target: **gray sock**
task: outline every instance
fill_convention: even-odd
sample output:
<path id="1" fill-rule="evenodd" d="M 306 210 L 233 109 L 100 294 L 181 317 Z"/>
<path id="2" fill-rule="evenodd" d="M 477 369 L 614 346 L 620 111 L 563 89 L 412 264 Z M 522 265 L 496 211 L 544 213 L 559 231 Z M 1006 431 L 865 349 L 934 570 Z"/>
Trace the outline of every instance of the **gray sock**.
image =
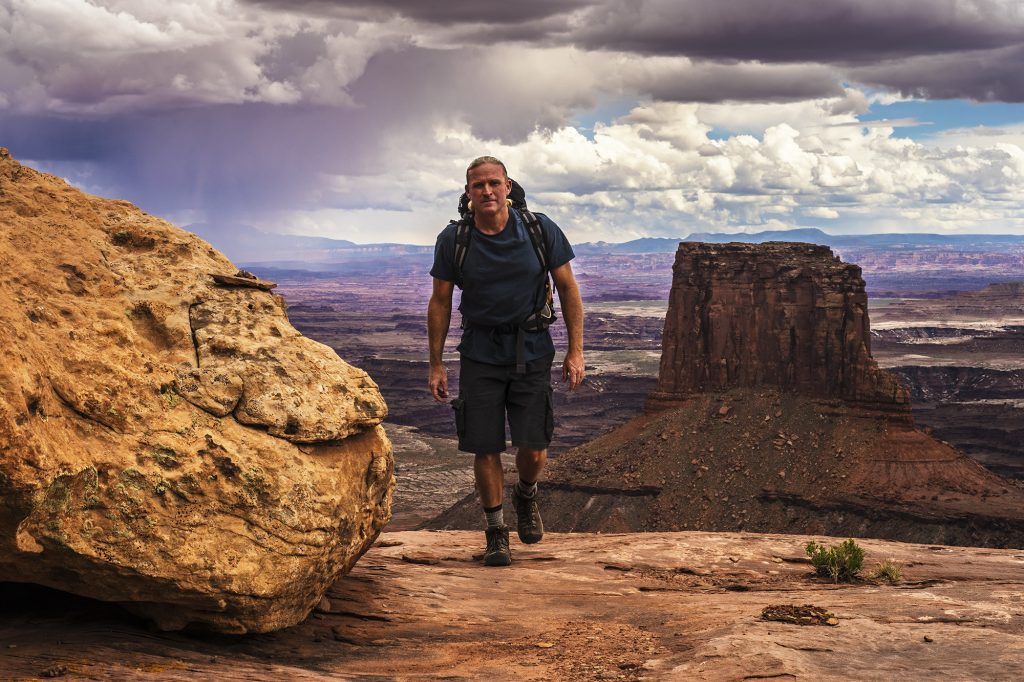
<path id="1" fill-rule="evenodd" d="M 527 483 L 523 479 L 519 479 L 515 486 L 516 491 L 519 496 L 526 498 L 531 498 L 535 496 L 537 492 L 537 482 Z"/>
<path id="2" fill-rule="evenodd" d="M 500 527 L 504 525 L 502 504 L 492 508 L 484 508 L 485 516 L 488 528 L 496 527 Z"/>

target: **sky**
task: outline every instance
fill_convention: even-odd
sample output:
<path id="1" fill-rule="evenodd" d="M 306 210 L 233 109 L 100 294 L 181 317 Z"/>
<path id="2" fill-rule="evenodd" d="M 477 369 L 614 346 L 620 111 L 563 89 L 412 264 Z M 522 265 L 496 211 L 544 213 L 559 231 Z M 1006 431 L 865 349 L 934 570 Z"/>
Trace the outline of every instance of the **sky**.
<path id="1" fill-rule="evenodd" d="M 500 157 L 527 191 L 530 207 L 554 218 L 574 242 L 813 227 L 832 232 L 1024 233 L 1024 3 L 1014 0 L 520 0 L 516 2 L 389 0 L 0 0 L 0 141 L 16 158 L 102 196 L 124 198 L 181 226 L 198 225 L 226 233 L 245 225 L 270 233 L 331 237 L 362 243 L 393 242 L 428 244 L 455 213 L 468 161 L 484 153 Z"/>

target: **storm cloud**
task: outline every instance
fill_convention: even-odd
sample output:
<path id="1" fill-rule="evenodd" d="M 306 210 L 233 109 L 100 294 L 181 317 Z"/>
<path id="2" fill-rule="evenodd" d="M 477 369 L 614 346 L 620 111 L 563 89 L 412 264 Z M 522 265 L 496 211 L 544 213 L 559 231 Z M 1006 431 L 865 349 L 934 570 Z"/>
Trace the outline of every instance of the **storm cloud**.
<path id="1" fill-rule="evenodd" d="M 615 49 L 647 54 L 666 54 L 715 59 L 757 60 L 767 62 L 813 61 L 840 64 L 867 63 L 900 57 L 998 48 L 1022 43 L 1024 12 L 1015 0 L 830 0 L 826 2 L 807 2 L 803 0 L 683 0 L 612 0 L 595 4 L 576 15 L 570 35 L 573 40 L 595 49 Z"/>
<path id="2" fill-rule="evenodd" d="M 947 99 L 966 98 L 977 101 L 1024 102 L 1024 44 L 1010 47 L 976 52 L 953 53 L 928 57 L 917 57 L 856 68 L 849 71 L 849 75 L 858 82 L 884 89 L 896 91 L 904 96 L 922 99 Z"/>
<path id="3" fill-rule="evenodd" d="M 815 4 L 801 0 L 531 0 L 521 3 L 318 0 L 191 0 L 0 0 L 0 145 L 97 193 L 124 197 L 178 221 L 245 222 L 273 231 L 430 242 L 433 225 L 450 215 L 466 160 L 488 151 L 504 156 L 551 212 L 587 236 L 681 234 L 686 228 L 753 229 L 786 224 L 886 225 L 967 230 L 972 223 L 1024 230 L 1013 201 L 1023 198 L 1020 135 L 960 134 L 971 151 L 910 141 L 895 127 L 916 125 L 913 119 L 878 122 L 864 116 L 880 101 L 904 98 L 1024 102 L 1024 11 L 1018 3 L 989 0 L 832 0 Z"/>
<path id="4" fill-rule="evenodd" d="M 515 2 L 481 2 L 477 0 L 448 0 L 444 2 L 425 2 L 419 0 L 246 0 L 247 4 L 279 9 L 293 12 L 300 9 L 327 16 L 342 16 L 350 18 L 372 19 L 387 15 L 396 15 L 436 24 L 463 23 L 492 23 L 513 24 L 530 22 L 564 14 L 591 5 L 587 0 L 519 0 Z"/>
<path id="5" fill-rule="evenodd" d="M 498 80 L 515 91 L 516 81 L 531 78 L 560 79 L 570 91 L 576 78 L 594 82 L 603 96 L 635 95 L 675 101 L 784 101 L 837 94 L 845 83 L 861 83 L 914 96 L 1010 101 L 1024 100 L 1021 58 L 1024 53 L 1024 9 L 1016 2 L 949 0 L 833 0 L 814 4 L 799 0 L 625 0 L 504 3 L 425 3 L 409 0 L 379 2 L 258 0 L 235 4 L 207 0 L 183 3 L 64 0 L 0 0 L 0 106 L 22 112 L 96 113 L 181 106 L 254 103 L 358 106 L 349 92 L 372 58 L 416 47 L 456 54 L 461 76 L 474 84 Z M 536 69 L 537 58 L 552 50 L 575 50 L 576 64 L 560 62 Z M 493 60 L 478 56 L 502 46 L 514 46 L 496 72 Z"/>

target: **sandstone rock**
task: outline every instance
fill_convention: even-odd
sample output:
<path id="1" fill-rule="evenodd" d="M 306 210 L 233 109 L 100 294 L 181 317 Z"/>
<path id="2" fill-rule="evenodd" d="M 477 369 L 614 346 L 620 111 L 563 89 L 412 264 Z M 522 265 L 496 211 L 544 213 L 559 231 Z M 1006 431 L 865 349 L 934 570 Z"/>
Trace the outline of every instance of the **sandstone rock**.
<path id="1" fill-rule="evenodd" d="M 129 606 L 169 629 L 194 624 L 229 632 L 269 631 L 299 622 L 318 602 L 327 586 L 350 569 L 388 520 L 394 470 L 390 445 L 379 424 L 387 410 L 374 383 L 327 348 L 300 335 L 289 325 L 283 300 L 265 289 L 217 284 L 210 273 L 236 273 L 238 269 L 205 242 L 124 202 L 87 196 L 54 177 L 23 167 L 0 149 L 0 406 L 0 580 L 33 582 Z"/>
<path id="2" fill-rule="evenodd" d="M 859 266 L 841 262 L 828 247 L 797 243 L 717 244 L 683 242 L 677 251 L 668 313 L 666 318 L 658 389 L 652 399 L 664 401 L 681 400 L 692 394 L 738 387 L 771 386 L 823 398 L 835 398 L 878 406 L 908 406 L 908 391 L 891 375 L 879 370 L 870 353 L 870 333 L 864 284 Z"/>
<path id="3" fill-rule="evenodd" d="M 873 581 L 841 586 L 815 577 L 802 548 L 813 536 L 692 533 L 548 534 L 540 544 L 525 546 L 512 539 L 513 565 L 505 569 L 484 568 L 473 557 L 482 550 L 482 532 L 389 532 L 329 594 L 332 608 L 276 635 L 227 643 L 148 632 L 79 604 L 70 612 L 9 608 L 0 613 L 0 637 L 19 642 L 17 653 L 6 660 L 5 672 L 17 679 L 30 678 L 53 665 L 67 665 L 79 677 L 94 679 L 139 678 L 139 671 L 159 670 L 160 680 L 229 679 L 235 680 L 421 679 L 626 680 L 856 679 L 861 680 L 1011 680 L 1024 678 L 1024 576 L 1021 551 L 956 548 L 868 540 L 859 542 L 866 552 L 865 575 L 870 575 L 878 562 L 891 559 L 903 566 L 903 582 L 895 587 Z M 765 606 L 814 604 L 836 616 L 833 627 L 811 627 L 761 620 Z M 411 563 L 401 558 L 410 552 L 434 561 Z"/>

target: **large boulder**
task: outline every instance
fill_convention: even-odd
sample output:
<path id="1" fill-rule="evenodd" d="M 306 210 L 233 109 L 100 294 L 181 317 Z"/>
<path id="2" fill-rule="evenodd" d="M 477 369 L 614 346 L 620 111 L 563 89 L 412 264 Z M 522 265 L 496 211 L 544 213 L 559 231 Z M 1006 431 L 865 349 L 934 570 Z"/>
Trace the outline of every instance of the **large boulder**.
<path id="1" fill-rule="evenodd" d="M 305 617 L 331 583 L 350 569 L 389 520 L 394 468 L 391 447 L 380 425 L 387 409 L 374 382 L 327 347 L 301 336 L 288 322 L 284 302 L 261 281 L 246 276 L 204 241 L 123 201 L 101 199 L 78 191 L 59 179 L 22 166 L 0 148 L 0 459 L 0 580 L 37 583 L 99 599 L 120 602 L 169 630 L 194 625 L 227 632 L 264 632 L 294 624 Z"/>

